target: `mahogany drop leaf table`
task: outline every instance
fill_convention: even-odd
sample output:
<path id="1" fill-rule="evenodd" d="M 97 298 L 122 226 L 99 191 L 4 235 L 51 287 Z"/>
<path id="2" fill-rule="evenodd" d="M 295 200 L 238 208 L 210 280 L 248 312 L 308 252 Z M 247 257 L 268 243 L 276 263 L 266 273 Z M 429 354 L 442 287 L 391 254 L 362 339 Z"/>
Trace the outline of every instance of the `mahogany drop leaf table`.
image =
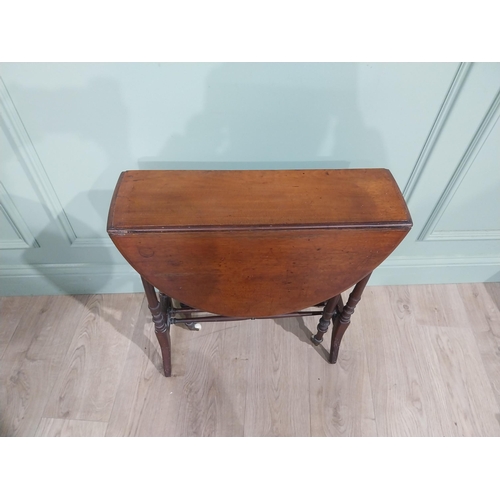
<path id="1" fill-rule="evenodd" d="M 107 231 L 118 250 L 141 276 L 162 354 L 165 376 L 171 376 L 170 326 L 177 323 L 193 324 L 208 321 L 221 321 L 313 315 L 321 315 L 317 330 L 310 340 L 319 345 L 333 320 L 330 363 L 336 362 L 342 337 L 371 274 L 401 242 L 411 228 L 412 222 L 405 202 L 391 173 L 385 169 L 322 170 L 125 171 L 119 178 L 110 207 Z M 345 306 L 340 295 L 354 285 Z"/>

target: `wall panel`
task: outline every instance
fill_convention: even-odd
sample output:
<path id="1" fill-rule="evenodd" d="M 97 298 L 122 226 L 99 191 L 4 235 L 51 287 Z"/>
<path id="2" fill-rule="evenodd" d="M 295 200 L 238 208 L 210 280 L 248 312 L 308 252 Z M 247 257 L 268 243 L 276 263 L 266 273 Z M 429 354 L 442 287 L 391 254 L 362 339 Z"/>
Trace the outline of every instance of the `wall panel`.
<path id="1" fill-rule="evenodd" d="M 105 231 L 107 212 L 116 180 L 122 170 L 152 168 L 335 168 L 386 167 L 392 171 L 409 204 L 415 225 L 410 235 L 373 277 L 373 284 L 500 280 L 499 245 L 499 151 L 498 98 L 500 87 L 500 63 L 278 63 L 238 63 L 38 64 L 1 64 L 0 69 L 0 162 L 1 166 L 0 215 L 1 233 L 0 294 L 121 292 L 141 290 L 139 280 L 113 246 Z"/>

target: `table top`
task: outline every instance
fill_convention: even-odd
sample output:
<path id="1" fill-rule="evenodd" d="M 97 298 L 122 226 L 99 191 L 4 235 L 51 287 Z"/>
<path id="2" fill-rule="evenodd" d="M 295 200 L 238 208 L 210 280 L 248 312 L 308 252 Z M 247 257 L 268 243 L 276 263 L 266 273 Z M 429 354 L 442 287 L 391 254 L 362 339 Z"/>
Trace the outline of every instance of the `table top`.
<path id="1" fill-rule="evenodd" d="M 140 170 L 123 172 L 117 184 L 109 212 L 108 233 L 185 231 L 194 230 L 232 230 L 254 228 L 290 229 L 311 228 L 386 227 L 411 228 L 411 218 L 401 193 L 390 171 L 385 169 L 349 169 L 345 170 L 323 169 L 305 170 L 204 170 L 200 171 L 168 170 Z"/>
<path id="2" fill-rule="evenodd" d="M 185 304 L 224 316 L 262 317 L 288 313 L 322 302 L 346 290 L 375 269 L 397 246 L 411 229 L 411 218 L 397 184 L 388 170 L 380 169 L 347 170 L 137 171 L 124 172 L 119 179 L 111 204 L 108 222 L 108 232 L 116 247 L 137 272 L 156 288 Z"/>

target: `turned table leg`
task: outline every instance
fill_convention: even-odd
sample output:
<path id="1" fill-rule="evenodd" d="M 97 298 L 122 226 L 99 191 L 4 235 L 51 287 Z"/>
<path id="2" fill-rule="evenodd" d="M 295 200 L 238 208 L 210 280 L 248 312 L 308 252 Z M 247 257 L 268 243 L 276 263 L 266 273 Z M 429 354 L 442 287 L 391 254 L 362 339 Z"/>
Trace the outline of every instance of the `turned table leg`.
<path id="1" fill-rule="evenodd" d="M 332 316 L 335 314 L 335 311 L 341 297 L 342 296 L 338 295 L 331 298 L 327 301 L 317 328 L 317 333 L 310 338 L 315 345 L 319 345 L 323 340 L 323 336 L 327 331 L 329 327 Z"/>
<path id="2" fill-rule="evenodd" d="M 160 347 L 162 355 L 164 372 L 166 377 L 171 377 L 171 356 L 170 335 L 169 331 L 170 327 L 167 320 L 166 313 L 163 311 L 155 290 L 153 286 L 141 276 L 142 281 L 148 302 L 148 306 L 151 312 L 153 321 L 155 326 L 155 331 Z"/>
<path id="3" fill-rule="evenodd" d="M 360 300 L 362 294 L 371 275 L 371 273 L 358 282 L 351 293 L 347 302 L 343 308 L 341 314 L 337 316 L 334 322 L 332 333 L 331 347 L 329 359 L 330 363 L 334 364 L 337 360 L 341 341 L 344 334 L 350 323 L 350 319 L 354 311 L 357 304 Z"/>

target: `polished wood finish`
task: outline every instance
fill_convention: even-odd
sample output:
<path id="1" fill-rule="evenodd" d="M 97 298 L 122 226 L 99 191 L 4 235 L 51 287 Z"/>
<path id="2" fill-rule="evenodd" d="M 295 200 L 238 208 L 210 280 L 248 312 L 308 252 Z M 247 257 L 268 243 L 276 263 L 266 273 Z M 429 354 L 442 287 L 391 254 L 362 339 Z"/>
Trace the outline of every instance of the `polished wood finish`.
<path id="1" fill-rule="evenodd" d="M 122 173 L 110 209 L 108 231 L 115 245 L 134 268 L 150 283 L 164 293 L 188 305 L 225 316 L 261 317 L 291 312 L 327 300 L 352 286 L 378 266 L 399 244 L 411 227 L 411 220 L 400 192 L 389 171 L 382 169 L 361 170 L 262 171 L 135 171 Z"/>
<path id="2" fill-rule="evenodd" d="M 328 300 L 324 308 L 322 316 L 318 324 L 317 330 L 317 334 L 311 338 L 311 339 L 315 345 L 319 345 L 323 340 L 323 336 L 327 331 L 329 327 L 332 317 L 340 312 L 338 308 L 338 304 L 341 298 L 340 294 Z"/>
<path id="3" fill-rule="evenodd" d="M 119 179 L 109 211 L 108 232 L 117 248 L 142 277 L 149 304 L 164 357 L 165 373 L 170 374 L 170 345 L 167 331 L 173 318 L 165 308 L 162 314 L 154 287 L 166 296 L 197 309 L 232 319 L 277 317 L 310 307 L 314 304 L 325 303 L 325 311 L 312 342 L 319 343 L 336 312 L 330 362 L 336 362 L 340 342 L 369 275 L 398 245 L 410 230 L 412 223 L 407 207 L 397 185 L 389 171 L 384 169 L 361 169 L 355 170 L 175 171 L 125 171 Z M 345 311 L 339 307 L 340 293 L 356 285 L 355 291 Z"/>
<path id="4" fill-rule="evenodd" d="M 400 191 L 389 170 L 381 169 L 314 170 L 301 170 L 175 171 L 125 171 L 120 176 L 109 213 L 108 230 L 112 235 L 124 232 L 181 230 L 253 227 L 311 227 L 382 226 L 409 227 L 411 219 Z"/>
<path id="5" fill-rule="evenodd" d="M 114 243 L 140 275 L 162 292 L 188 305 L 225 316 L 261 317 L 286 313 L 302 309 L 335 296 L 351 287 L 380 264 L 394 249 L 407 234 L 407 230 L 365 229 L 310 229 L 304 230 L 260 231 L 180 232 L 113 236 Z"/>
<path id="6" fill-rule="evenodd" d="M 164 311 L 168 308 L 168 301 L 171 299 L 162 294 L 162 305 L 159 301 L 154 287 L 141 276 L 146 296 L 148 303 L 148 307 L 151 313 L 154 325 L 155 325 L 155 333 L 161 349 L 163 362 L 164 373 L 166 377 L 171 377 L 171 358 L 170 325 L 167 316 Z"/>
<path id="7" fill-rule="evenodd" d="M 371 275 L 371 273 L 357 283 L 353 290 L 350 294 L 347 302 L 336 319 L 333 327 L 330 353 L 329 358 L 330 363 L 334 364 L 337 361 L 340 344 L 343 336 L 350 323 L 352 314 L 353 314 L 358 303 Z"/>

